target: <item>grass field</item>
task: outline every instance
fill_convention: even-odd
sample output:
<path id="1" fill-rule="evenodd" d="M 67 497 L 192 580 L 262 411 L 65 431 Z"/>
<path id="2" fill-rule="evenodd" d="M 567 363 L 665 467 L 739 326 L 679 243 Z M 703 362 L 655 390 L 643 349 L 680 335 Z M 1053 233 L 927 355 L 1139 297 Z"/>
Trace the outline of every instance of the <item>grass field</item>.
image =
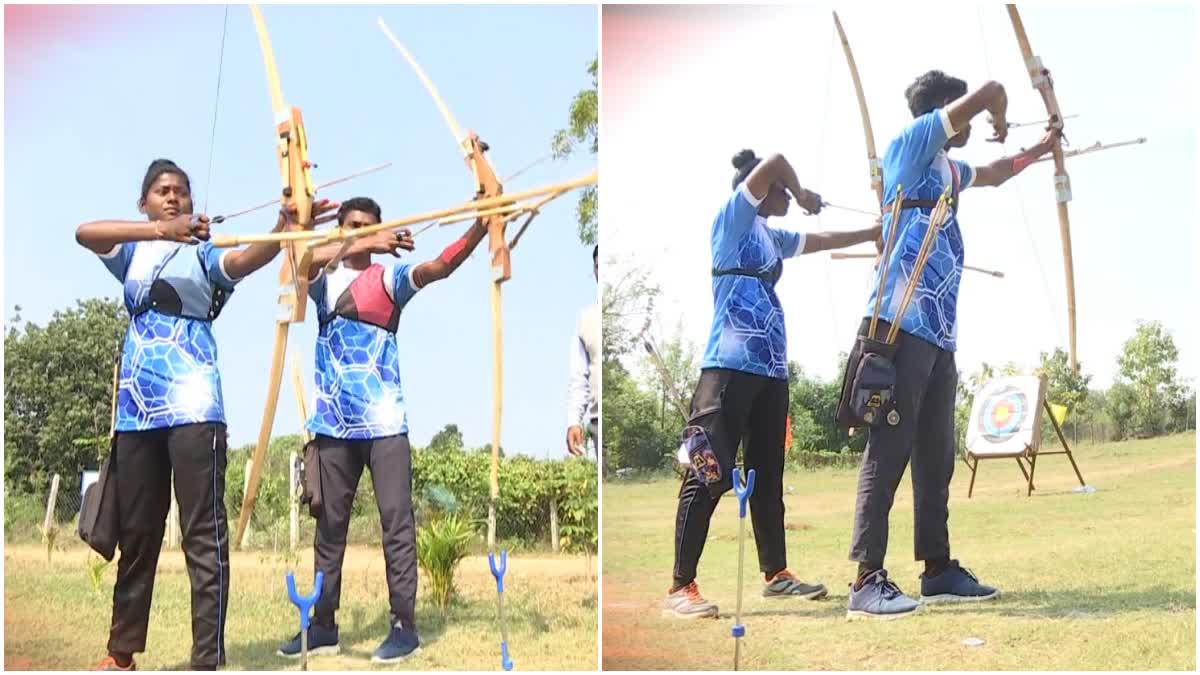
<path id="1" fill-rule="evenodd" d="M 44 548 L 34 545 L 7 546 L 4 553 L 4 669 L 75 670 L 90 668 L 105 655 L 115 563 L 106 568 L 99 594 L 93 589 L 86 570 L 87 550 L 79 546 L 54 553 L 53 563 L 47 567 Z M 594 566 L 589 572 L 582 557 L 527 553 L 510 556 L 505 582 L 510 652 L 518 670 L 595 670 L 597 648 L 596 580 Z M 469 557 L 458 568 L 460 600 L 444 615 L 427 602 L 423 591 L 417 598 L 417 622 L 422 641 L 422 651 L 392 670 L 497 670 L 499 661 L 495 587 L 485 557 Z M 228 669 L 259 670 L 298 669 L 298 662 L 275 657 L 275 649 L 298 630 L 298 614 L 287 598 L 285 584 L 286 562 L 270 555 L 248 552 L 233 554 L 230 609 L 227 620 Z M 388 631 L 388 611 L 381 550 L 355 546 L 347 552 L 339 619 L 341 655 L 311 658 L 312 670 L 371 669 L 370 655 Z M 146 653 L 138 657 L 139 669 L 187 669 L 191 645 L 189 587 L 181 551 L 164 549 L 159 563 Z M 297 584 L 302 593 L 311 589 L 311 548 L 301 556 Z"/>
<path id="2" fill-rule="evenodd" d="M 803 579 L 824 582 L 831 591 L 826 601 L 764 600 L 749 526 L 743 608 L 742 668 L 766 670 L 1194 670 L 1196 666 L 1195 512 L 1196 436 L 1180 436 L 1077 448 L 1075 453 L 1085 480 L 1098 490 L 1092 494 L 1071 493 L 1077 483 L 1065 456 L 1045 457 L 1038 464 L 1035 496 L 1026 499 L 1022 476 L 1012 459 L 981 462 L 974 498 L 966 500 L 969 471 L 959 462 L 951 489 L 951 537 L 954 556 L 1004 593 L 998 601 L 972 606 L 935 606 L 902 621 L 846 621 L 847 586 L 856 568 L 847 560 L 857 471 L 788 472 L 785 478 L 789 567 Z M 673 523 L 678 481 L 665 479 L 647 483 L 606 482 L 603 489 L 603 667 L 607 670 L 726 670 L 732 667 L 733 641 L 729 634 L 735 601 L 737 560 L 737 511 L 734 497 L 725 497 L 715 516 L 698 577 L 702 593 L 721 607 L 721 619 L 684 622 L 660 617 L 660 603 L 671 583 Z M 892 508 L 889 572 L 905 592 L 918 595 L 921 566 L 912 559 L 912 495 L 907 476 Z M 982 638 L 983 646 L 965 646 L 964 639 Z"/>

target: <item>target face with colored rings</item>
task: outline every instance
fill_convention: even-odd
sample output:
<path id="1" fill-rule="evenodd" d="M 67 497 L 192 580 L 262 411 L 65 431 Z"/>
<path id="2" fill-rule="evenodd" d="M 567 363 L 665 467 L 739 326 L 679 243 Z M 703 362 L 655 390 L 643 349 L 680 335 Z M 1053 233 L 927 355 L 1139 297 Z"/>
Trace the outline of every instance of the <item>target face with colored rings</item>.
<path id="1" fill-rule="evenodd" d="M 990 442 L 1000 442 L 1006 440 L 1020 429 L 1029 411 L 1027 395 L 1014 386 L 1006 386 L 988 397 L 978 418 L 979 429 L 984 439 Z"/>

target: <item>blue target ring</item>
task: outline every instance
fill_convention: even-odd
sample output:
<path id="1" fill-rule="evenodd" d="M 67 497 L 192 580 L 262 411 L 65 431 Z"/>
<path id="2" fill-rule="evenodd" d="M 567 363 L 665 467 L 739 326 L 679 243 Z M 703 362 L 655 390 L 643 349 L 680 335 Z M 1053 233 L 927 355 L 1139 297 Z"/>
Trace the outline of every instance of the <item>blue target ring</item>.
<path id="1" fill-rule="evenodd" d="M 1015 387 L 1008 386 L 994 394 L 985 402 L 977 421 L 979 430 L 985 440 L 995 443 L 1005 441 L 1018 431 L 1024 422 L 1028 413 L 1028 400 L 1025 394 Z"/>

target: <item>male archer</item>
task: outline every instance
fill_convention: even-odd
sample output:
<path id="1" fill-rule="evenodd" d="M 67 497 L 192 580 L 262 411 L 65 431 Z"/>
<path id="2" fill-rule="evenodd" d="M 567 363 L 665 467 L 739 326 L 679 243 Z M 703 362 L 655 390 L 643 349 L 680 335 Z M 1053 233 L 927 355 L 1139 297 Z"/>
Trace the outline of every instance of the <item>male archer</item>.
<path id="1" fill-rule="evenodd" d="M 306 427 L 314 436 L 317 460 L 310 470 L 319 472 L 321 506 L 313 513 L 317 520 L 314 542 L 315 570 L 324 574 L 324 586 L 307 635 L 310 654 L 338 653 L 340 641 L 334 615 L 339 607 L 343 564 L 352 505 L 363 468 L 370 468 L 379 510 L 391 622 L 390 632 L 372 655 L 373 662 L 389 663 L 402 659 L 418 649 L 419 640 L 415 624 L 415 604 L 418 581 L 415 526 L 412 503 L 412 466 L 405 401 L 401 387 L 396 334 L 402 309 L 421 290 L 455 271 L 488 233 L 482 219 L 477 219 L 466 234 L 429 262 L 388 265 L 372 262 L 371 255 L 414 250 L 410 232 L 385 231 L 353 241 L 337 269 L 324 271 L 342 247 L 337 244 L 317 249 L 313 254 L 309 294 L 318 310 L 319 330 L 316 346 L 316 405 Z M 352 230 L 381 223 L 381 207 L 370 198 L 360 197 L 343 202 L 337 214 L 340 227 Z M 295 657 L 301 655 L 300 633 L 278 650 L 280 656 Z"/>
<path id="2" fill-rule="evenodd" d="M 950 557 L 948 522 L 949 485 L 954 469 L 956 444 L 954 410 L 956 393 L 957 293 L 963 267 L 963 242 L 957 216 L 963 189 L 1003 184 L 1053 148 L 1060 132 L 1052 129 L 1031 149 L 977 168 L 948 157 L 947 150 L 965 146 L 970 136 L 970 120 L 986 110 L 996 134 L 990 140 L 1003 141 L 1007 134 L 1007 98 L 1002 84 L 992 81 L 969 93 L 965 82 L 935 70 L 921 75 L 905 92 L 914 120 L 891 141 L 883 159 L 884 195 L 894 195 L 899 183 L 904 193 L 898 223 L 885 222 L 883 237 L 887 241 L 892 228 L 899 227 L 891 255 L 878 266 L 877 274 L 890 269 L 882 295 L 879 332 L 886 333 L 893 322 L 899 322 L 895 368 L 895 397 L 899 422 L 872 427 L 860 469 L 850 559 L 858 563 L 858 575 L 849 592 L 848 617 L 894 618 L 911 614 L 920 604 L 902 593 L 883 567 L 888 541 L 889 512 L 903 473 L 911 457 L 914 500 L 915 559 L 925 561 L 921 582 L 921 599 L 927 603 L 989 600 L 1000 594 Z M 947 185 L 952 186 L 953 206 L 934 242 L 910 303 L 902 316 L 896 316 L 936 201 Z M 859 334 L 866 335 L 879 290 L 877 276 Z M 882 205 L 884 213 L 891 211 L 891 203 Z"/>

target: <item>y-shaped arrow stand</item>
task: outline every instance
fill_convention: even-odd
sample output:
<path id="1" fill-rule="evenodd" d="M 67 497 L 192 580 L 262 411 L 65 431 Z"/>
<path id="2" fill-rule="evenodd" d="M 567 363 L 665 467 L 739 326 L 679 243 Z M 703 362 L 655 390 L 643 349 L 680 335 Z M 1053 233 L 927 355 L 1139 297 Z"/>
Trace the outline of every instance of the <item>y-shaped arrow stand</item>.
<path id="1" fill-rule="evenodd" d="M 493 551 L 488 553 L 489 566 L 492 574 L 496 581 L 498 596 L 498 618 L 501 634 L 501 640 L 500 644 L 502 668 L 506 671 L 512 670 L 513 664 L 508 655 L 507 634 L 504 607 L 504 597 L 503 578 L 506 571 L 506 550 L 501 550 L 499 567 L 497 567 Z"/>
<path id="2" fill-rule="evenodd" d="M 740 657 L 740 640 L 745 634 L 745 628 L 741 621 L 743 569 L 744 565 L 744 530 L 748 499 L 753 492 L 755 479 L 755 469 L 750 469 L 747 473 L 743 484 L 741 470 L 735 467 L 732 473 L 734 491 L 738 500 L 739 510 L 738 557 L 738 582 L 736 598 L 735 623 L 732 627 L 731 633 L 735 641 L 734 666 L 732 670 L 737 671 Z"/>
<path id="3" fill-rule="evenodd" d="M 289 570 L 286 577 L 287 588 L 290 600 L 298 608 L 300 616 L 301 660 L 301 671 L 307 671 L 308 643 L 307 633 L 310 623 L 310 610 L 319 598 L 322 590 L 323 582 L 323 572 L 317 571 L 315 576 L 313 592 L 308 596 L 300 596 L 296 589 L 294 574 Z"/>

